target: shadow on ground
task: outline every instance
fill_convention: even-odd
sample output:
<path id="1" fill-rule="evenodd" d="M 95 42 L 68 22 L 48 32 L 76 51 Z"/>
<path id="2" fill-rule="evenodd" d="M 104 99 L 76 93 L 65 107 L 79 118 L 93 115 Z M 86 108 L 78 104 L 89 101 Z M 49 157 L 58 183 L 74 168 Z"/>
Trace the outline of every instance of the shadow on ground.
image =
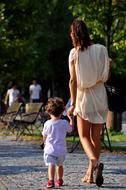
<path id="1" fill-rule="evenodd" d="M 46 167 L 38 166 L 25 166 L 27 165 L 21 166 L 17 166 L 13 165 L 15 166 L 0 166 L 0 175 L 10 175 L 24 173 L 29 173 L 33 172 L 31 173 L 36 172 L 46 172 L 47 170 L 47 168 Z"/>

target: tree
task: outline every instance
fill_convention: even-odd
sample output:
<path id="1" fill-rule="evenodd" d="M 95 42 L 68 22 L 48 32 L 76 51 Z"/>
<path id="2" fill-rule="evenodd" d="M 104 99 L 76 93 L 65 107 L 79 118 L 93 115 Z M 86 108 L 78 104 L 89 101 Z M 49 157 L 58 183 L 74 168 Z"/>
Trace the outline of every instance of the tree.
<path id="1" fill-rule="evenodd" d="M 89 0 L 77 0 L 79 1 L 74 1 L 74 5 L 69 8 L 72 10 L 74 16 L 82 19 L 85 20 L 90 30 L 91 36 L 94 41 L 102 43 L 107 46 L 108 51 L 110 56 L 113 60 L 113 71 L 116 73 L 125 75 L 126 73 L 126 63 L 125 65 L 126 59 L 125 51 L 126 49 L 126 32 L 125 34 L 126 28 L 126 23 L 125 25 L 124 21 L 126 18 L 126 13 L 125 9 L 126 5 L 126 1 L 124 0 L 102 0 L 104 1 L 97 0 L 93 1 Z"/>
<path id="2" fill-rule="evenodd" d="M 68 89 L 66 84 L 68 84 L 68 71 L 67 64 L 68 54 L 70 47 L 68 31 L 68 27 L 70 22 L 71 22 L 72 16 L 68 9 L 70 2 L 55 0 L 50 1 L 46 0 L 41 1 L 39 0 L 34 1 L 32 0 L 8 0 L 4 1 L 1 1 L 1 18 L 3 19 L 0 28 L 2 32 L 1 33 L 2 38 L 0 40 L 0 65 L 1 71 L 0 76 L 3 81 L 3 92 L 8 88 L 10 79 L 11 80 L 15 78 L 21 88 L 25 93 L 26 96 L 28 92 L 28 86 L 32 78 L 33 77 L 37 77 L 44 88 L 42 89 L 46 89 L 50 87 L 52 91 L 57 90 L 58 94 L 64 97 L 69 96 Z"/>

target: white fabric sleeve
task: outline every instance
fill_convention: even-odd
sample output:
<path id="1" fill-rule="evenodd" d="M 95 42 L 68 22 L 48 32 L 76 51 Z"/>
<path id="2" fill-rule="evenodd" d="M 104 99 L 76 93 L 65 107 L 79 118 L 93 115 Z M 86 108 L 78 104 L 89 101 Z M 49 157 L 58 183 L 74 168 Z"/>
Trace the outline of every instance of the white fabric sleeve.
<path id="1" fill-rule="evenodd" d="M 73 50 L 72 48 L 69 54 L 69 58 L 68 61 L 70 65 L 76 58 L 75 55 L 76 57 L 76 51 L 74 47 Z"/>
<path id="2" fill-rule="evenodd" d="M 7 95 L 11 94 L 10 93 L 10 89 L 7 90 Z"/>
<path id="3" fill-rule="evenodd" d="M 44 136 L 48 136 L 49 130 L 49 126 L 48 128 L 47 122 L 45 122 L 42 132 L 43 137 Z"/>
<path id="4" fill-rule="evenodd" d="M 109 70 L 109 61 L 108 52 L 105 46 L 102 46 L 102 50 L 100 54 L 101 60 L 102 61 L 104 65 L 103 68 L 102 77 L 102 81 L 105 82 L 108 80 Z"/>
<path id="5" fill-rule="evenodd" d="M 30 92 L 32 89 L 32 85 L 30 85 L 29 88 Z"/>

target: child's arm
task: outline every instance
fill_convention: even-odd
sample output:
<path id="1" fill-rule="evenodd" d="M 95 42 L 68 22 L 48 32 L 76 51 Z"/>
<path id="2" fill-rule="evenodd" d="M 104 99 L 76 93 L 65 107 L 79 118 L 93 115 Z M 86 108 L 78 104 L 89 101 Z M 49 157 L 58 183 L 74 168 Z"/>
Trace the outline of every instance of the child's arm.
<path id="1" fill-rule="evenodd" d="M 43 144 L 45 144 L 48 134 L 48 128 L 46 124 L 46 123 L 45 121 L 44 126 L 42 132 L 42 140 Z"/>
<path id="2" fill-rule="evenodd" d="M 72 115 L 68 115 L 69 121 L 70 119 L 70 124 L 72 127 L 73 129 L 74 125 L 74 116 Z"/>
<path id="3" fill-rule="evenodd" d="M 42 136 L 41 145 L 40 145 L 43 150 L 45 146 L 45 142 L 47 137 L 46 136 Z"/>
<path id="4" fill-rule="evenodd" d="M 43 137 L 43 142 L 45 145 L 46 138 L 48 137 L 44 136 Z"/>
<path id="5" fill-rule="evenodd" d="M 45 125 L 42 132 L 42 138 L 41 143 L 43 147 L 44 148 L 47 137 L 46 133 L 45 132 L 45 127 L 46 129 Z"/>

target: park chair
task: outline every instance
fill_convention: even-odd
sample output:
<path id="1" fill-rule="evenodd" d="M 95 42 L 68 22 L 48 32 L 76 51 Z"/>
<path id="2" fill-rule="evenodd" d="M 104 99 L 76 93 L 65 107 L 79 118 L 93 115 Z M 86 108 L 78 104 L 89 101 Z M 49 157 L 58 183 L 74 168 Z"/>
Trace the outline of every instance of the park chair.
<path id="1" fill-rule="evenodd" d="M 33 127 L 40 118 L 40 123 L 38 124 L 41 124 L 41 120 L 40 116 L 41 118 L 40 112 L 41 114 L 43 104 L 41 103 L 27 103 L 25 106 L 25 113 L 22 113 L 21 116 L 20 114 L 18 118 L 17 116 L 15 121 L 18 129 L 16 137 L 17 140 L 21 135 L 24 135 L 26 131 L 31 135 L 33 134 Z"/>
<path id="2" fill-rule="evenodd" d="M 101 141 L 105 148 L 106 148 L 111 152 L 112 152 L 112 148 L 109 136 L 108 130 L 106 124 L 107 123 L 104 123 L 102 128 L 101 137 Z M 107 141 L 105 141 L 105 136 L 106 134 Z"/>
<path id="3" fill-rule="evenodd" d="M 20 112 L 21 111 L 22 103 L 15 102 L 13 103 L 12 104 L 10 107 L 9 106 L 5 114 L 1 117 L 1 121 L 3 122 L 6 127 L 6 135 L 7 133 L 7 132 L 9 129 L 12 130 L 15 128 L 15 120 L 17 116 Z"/>

